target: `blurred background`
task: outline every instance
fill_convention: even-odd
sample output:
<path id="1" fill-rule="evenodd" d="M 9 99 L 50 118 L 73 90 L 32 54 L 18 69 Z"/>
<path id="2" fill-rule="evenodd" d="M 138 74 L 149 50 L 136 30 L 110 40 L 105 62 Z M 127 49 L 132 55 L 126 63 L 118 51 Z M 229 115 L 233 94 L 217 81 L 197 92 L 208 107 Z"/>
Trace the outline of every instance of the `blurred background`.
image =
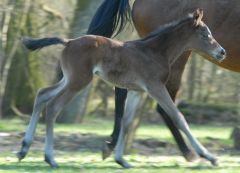
<path id="1" fill-rule="evenodd" d="M 36 52 L 30 53 L 22 46 L 19 40 L 22 36 L 36 37 L 57 36 L 65 38 L 75 38 L 84 35 L 93 16 L 97 8 L 103 0 L 50 0 L 8 0 L 0 0 L 0 117 L 0 121 L 5 123 L 9 121 L 14 125 L 23 123 L 25 128 L 30 116 L 35 96 L 39 88 L 48 86 L 59 80 L 59 76 L 58 61 L 61 55 L 62 46 L 53 46 Z M 207 125 L 212 124 L 217 127 L 226 126 L 230 133 L 240 122 L 240 74 L 227 71 L 205 60 L 196 54 L 193 54 L 188 63 L 182 81 L 182 86 L 178 96 L 179 109 L 185 114 L 187 120 L 192 124 L 202 124 Z M 69 124 L 76 124 L 68 128 L 74 128 L 77 124 L 91 121 L 96 119 L 100 122 L 109 121 L 107 132 L 110 134 L 114 117 L 114 87 L 107 84 L 97 78 L 95 78 L 91 85 L 86 89 L 66 107 L 57 120 L 58 123 Z M 138 126 L 140 121 L 144 124 L 161 124 L 162 120 L 155 110 L 156 103 L 147 97 L 144 97 L 143 104 L 138 112 L 139 118 L 133 129 L 135 135 L 135 128 Z M 124 41 L 138 38 L 137 33 L 131 24 L 116 38 Z M 1 124 L 0 131 L 5 131 L 5 125 Z M 230 134 L 225 136 L 230 138 Z M 45 121 L 43 117 L 41 121 Z M 8 126 L 12 126 L 9 122 Z M 232 141 L 229 145 L 233 145 Z"/>
<path id="2" fill-rule="evenodd" d="M 1 17 L 0 15 L 1 37 L 0 48 L 1 56 L 1 74 L 0 87 L 1 111 L 0 118 L 10 118 L 18 116 L 26 116 L 31 114 L 34 98 L 39 88 L 48 86 L 59 80 L 58 73 L 58 61 L 62 48 L 61 46 L 53 46 L 42 50 L 38 52 L 29 53 L 20 43 L 20 38 L 25 36 L 34 37 L 58 36 L 65 38 L 75 38 L 85 34 L 92 17 L 102 1 L 86 0 L 77 1 L 75 0 L 54 0 L 50 3 L 46 0 L 28 0 L 24 1 L 18 0 L 1 0 Z M 194 111 L 199 107 L 199 112 L 195 112 L 190 116 L 199 116 L 204 113 L 208 119 L 211 113 L 213 118 L 217 120 L 223 113 L 228 118 L 234 118 L 235 123 L 239 116 L 238 110 L 240 103 L 240 74 L 227 71 L 201 58 L 201 57 L 193 53 L 193 57 L 189 60 L 182 82 L 182 86 L 177 99 L 190 109 L 194 107 Z M 78 105 L 75 109 L 83 109 L 74 111 L 72 106 L 72 113 L 69 109 L 65 110 L 65 114 L 72 114 L 64 117 L 60 116 L 59 121 L 64 123 L 69 122 L 81 122 L 84 115 L 108 117 L 112 117 L 114 108 L 114 88 L 97 79 L 95 79 L 92 85 L 88 88 L 89 92 L 82 94 L 84 98 L 84 103 Z M 151 120 L 151 116 L 155 113 L 155 103 L 146 97 L 146 102 L 140 112 L 144 113 L 146 119 Z M 138 38 L 137 34 L 132 25 L 129 25 L 127 29 L 116 39 L 125 40 L 130 40 Z M 222 111 L 214 113 L 214 109 L 219 109 Z M 203 111 L 202 107 L 205 107 Z"/>

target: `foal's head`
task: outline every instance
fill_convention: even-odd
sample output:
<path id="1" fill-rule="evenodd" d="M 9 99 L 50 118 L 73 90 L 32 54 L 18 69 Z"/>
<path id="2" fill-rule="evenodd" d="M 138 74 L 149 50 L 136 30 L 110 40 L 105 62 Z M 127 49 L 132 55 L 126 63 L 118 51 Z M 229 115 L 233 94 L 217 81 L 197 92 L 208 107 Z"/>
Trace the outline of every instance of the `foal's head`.
<path id="1" fill-rule="evenodd" d="M 221 46 L 214 38 L 211 33 L 211 32 L 208 27 L 202 20 L 203 14 L 203 10 L 201 9 L 197 9 L 192 15 L 193 25 L 194 31 L 192 36 L 189 42 L 189 47 L 190 49 L 194 49 L 201 53 L 207 54 L 214 58 L 215 60 L 220 61 L 224 60 L 226 56 L 226 52 L 225 51 Z"/>

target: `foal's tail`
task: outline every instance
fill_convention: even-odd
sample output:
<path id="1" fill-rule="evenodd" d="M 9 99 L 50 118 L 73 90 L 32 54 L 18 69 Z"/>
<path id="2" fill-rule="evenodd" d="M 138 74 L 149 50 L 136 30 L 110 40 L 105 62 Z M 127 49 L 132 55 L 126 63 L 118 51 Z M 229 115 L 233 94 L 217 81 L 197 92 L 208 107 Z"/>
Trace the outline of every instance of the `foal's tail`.
<path id="1" fill-rule="evenodd" d="M 49 45 L 61 44 L 65 45 L 68 41 L 65 40 L 57 37 L 49 37 L 38 39 L 26 37 L 21 39 L 22 43 L 24 44 L 26 48 L 32 51 L 43 48 L 44 47 L 51 46 Z"/>
<path id="2" fill-rule="evenodd" d="M 88 30 L 88 34 L 100 35 L 103 36 L 107 37 L 111 37 L 116 30 L 116 35 L 120 33 L 123 29 L 126 24 L 130 19 L 131 9 L 129 4 L 129 0 L 105 0 L 98 9 L 93 18 L 89 26 Z"/>

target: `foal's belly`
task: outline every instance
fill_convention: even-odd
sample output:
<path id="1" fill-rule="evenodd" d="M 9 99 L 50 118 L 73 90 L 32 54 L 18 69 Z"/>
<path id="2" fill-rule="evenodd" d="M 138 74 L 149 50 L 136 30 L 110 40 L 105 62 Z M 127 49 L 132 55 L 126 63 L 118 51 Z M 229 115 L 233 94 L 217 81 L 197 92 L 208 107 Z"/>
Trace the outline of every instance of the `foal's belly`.
<path id="1" fill-rule="evenodd" d="M 143 88 L 145 88 L 141 81 L 138 77 L 133 77 L 133 75 L 125 73 L 120 73 L 113 70 L 110 71 L 104 70 L 103 69 L 101 66 L 102 65 L 98 65 L 94 67 L 93 72 L 94 74 L 103 80 L 107 83 L 114 86 L 118 86 L 116 87 L 132 90 L 141 91 L 146 90 Z"/>

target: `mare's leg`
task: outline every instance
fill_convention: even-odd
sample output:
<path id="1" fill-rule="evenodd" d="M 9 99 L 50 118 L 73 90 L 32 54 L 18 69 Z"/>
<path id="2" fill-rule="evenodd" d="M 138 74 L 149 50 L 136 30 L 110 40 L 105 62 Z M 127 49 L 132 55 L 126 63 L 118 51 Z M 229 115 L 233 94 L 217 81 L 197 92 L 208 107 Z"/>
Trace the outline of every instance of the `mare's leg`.
<path id="1" fill-rule="evenodd" d="M 179 129 L 186 135 L 192 146 L 195 150 L 200 156 L 205 158 L 210 161 L 213 165 L 217 165 L 217 161 L 215 157 L 203 146 L 201 144 L 192 134 L 188 125 L 183 115 L 179 111 L 173 102 L 166 88 L 163 84 L 155 83 L 153 84 L 148 84 L 147 89 L 148 87 L 148 91 L 147 91 L 150 95 L 152 97 L 157 100 L 159 104 L 163 109 L 169 116 L 177 128 Z"/>
<path id="2" fill-rule="evenodd" d="M 64 82 L 64 80 L 61 80 L 60 82 L 53 86 L 47 88 L 41 89 L 38 93 L 34 104 L 33 111 L 30 122 L 26 131 L 25 134 L 24 138 L 22 142 L 21 150 L 17 154 L 18 159 L 21 160 L 25 157 L 28 151 L 33 140 L 38 120 L 39 120 L 40 113 L 41 113 L 46 103 L 52 98 L 56 95 L 57 95 L 59 91 L 63 88 Z"/>
<path id="3" fill-rule="evenodd" d="M 115 161 L 119 164 L 125 168 L 129 168 L 132 166 L 126 162 L 123 158 L 125 143 L 126 143 L 126 139 L 128 132 L 130 126 L 133 121 L 133 120 L 136 115 L 136 111 L 141 100 L 141 93 L 133 91 L 130 91 L 128 94 L 126 106 L 124 114 L 122 119 L 119 137 L 117 141 L 116 149 L 115 154 Z"/>
<path id="4" fill-rule="evenodd" d="M 110 156 L 112 152 L 116 145 L 118 138 L 120 130 L 121 122 L 123 116 L 125 104 L 125 101 L 127 97 L 127 89 L 123 89 L 115 87 L 115 112 L 114 129 L 111 135 L 111 141 L 106 141 L 103 148 L 102 153 L 102 158 L 105 159 Z"/>
<path id="5" fill-rule="evenodd" d="M 63 108 L 73 97 L 78 92 L 84 88 L 88 85 L 92 78 L 92 73 L 88 80 L 82 81 L 77 76 L 77 78 L 69 82 L 54 99 L 52 99 L 50 103 L 47 105 L 46 122 L 46 130 L 45 149 L 45 160 L 50 166 L 54 168 L 58 166 L 55 160 L 54 159 L 53 149 L 54 141 L 53 137 L 54 135 L 53 129 L 56 118 Z"/>
<path id="6" fill-rule="evenodd" d="M 172 65 L 171 69 L 171 73 L 168 81 L 166 85 L 168 91 L 173 101 L 175 101 L 177 93 L 180 87 L 182 75 L 187 61 L 190 54 L 190 52 L 184 52 L 186 53 L 182 54 L 180 58 Z M 196 157 L 196 153 L 191 149 L 193 148 L 188 147 L 182 135 L 169 116 L 161 107 L 158 103 L 157 107 L 157 111 L 162 117 L 169 129 L 173 135 L 176 142 L 180 150 L 187 161 L 193 161 Z"/>

